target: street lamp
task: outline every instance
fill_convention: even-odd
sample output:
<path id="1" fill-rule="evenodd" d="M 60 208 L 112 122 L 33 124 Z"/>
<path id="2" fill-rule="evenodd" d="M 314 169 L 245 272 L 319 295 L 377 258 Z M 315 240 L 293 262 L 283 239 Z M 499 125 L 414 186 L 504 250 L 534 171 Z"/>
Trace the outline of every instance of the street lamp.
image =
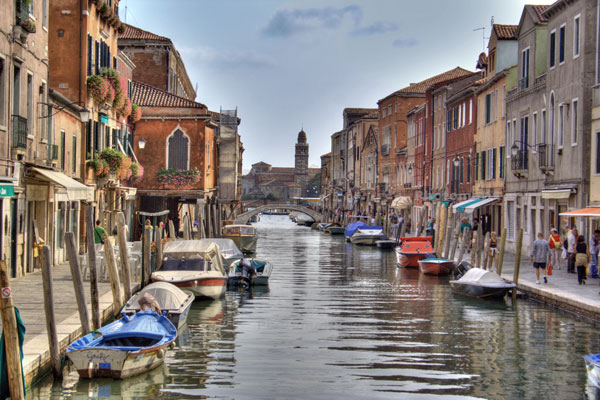
<path id="1" fill-rule="evenodd" d="M 511 146 L 511 148 L 510 149 L 512 157 L 516 157 L 517 156 L 520 149 L 516 142 Z M 529 145 L 529 144 L 524 142 L 520 142 L 521 146 L 530 148 L 535 150 L 536 146 L 534 145 Z"/>
<path id="2" fill-rule="evenodd" d="M 90 120 L 90 111 L 84 106 L 78 110 L 79 115 L 81 122 L 86 123 Z M 55 112 L 49 115 L 37 117 L 40 119 L 44 119 L 49 118 L 53 116 L 64 109 L 69 106 L 75 105 L 84 104 L 83 102 L 72 102 L 61 107 L 57 108 Z M 51 108 L 55 108 L 51 104 L 42 102 L 38 102 L 38 104 L 46 106 Z"/>
<path id="3" fill-rule="evenodd" d="M 458 157 L 456 157 L 453 159 L 453 163 L 454 167 L 458 167 L 460 163 L 460 161 Z"/>
<path id="4" fill-rule="evenodd" d="M 144 149 L 146 144 L 146 140 L 144 138 L 140 138 L 140 140 L 138 142 L 138 146 L 140 149 Z"/>

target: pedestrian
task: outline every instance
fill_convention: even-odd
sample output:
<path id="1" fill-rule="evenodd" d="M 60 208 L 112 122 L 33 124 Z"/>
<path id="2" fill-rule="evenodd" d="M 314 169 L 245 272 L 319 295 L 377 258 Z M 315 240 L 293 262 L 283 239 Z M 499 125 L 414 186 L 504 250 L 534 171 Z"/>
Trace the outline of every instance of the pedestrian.
<path id="1" fill-rule="evenodd" d="M 578 233 L 576 228 L 574 225 L 567 235 L 567 259 L 568 273 L 575 273 L 575 256 Z"/>
<path id="2" fill-rule="evenodd" d="M 533 264 L 533 266 L 536 270 L 536 284 L 540 284 L 540 269 L 542 269 L 544 277 L 544 283 L 547 284 L 546 267 L 547 263 L 550 259 L 550 252 L 549 243 L 543 237 L 543 235 L 540 231 L 537 235 L 538 239 L 534 241 L 530 257 L 530 259 Z"/>
<path id="3" fill-rule="evenodd" d="M 575 249 L 575 265 L 577 269 L 577 273 L 579 285 L 585 284 L 587 275 L 586 270 L 590 260 L 590 256 L 589 249 L 586 243 L 583 235 L 579 235 L 577 239 L 577 243 Z"/>
<path id="4" fill-rule="evenodd" d="M 557 229 L 551 228 L 551 233 L 548 240 L 551 254 L 551 265 L 559 270 L 561 269 L 561 254 L 563 246 L 560 235 L 558 233 Z"/>
<path id="5" fill-rule="evenodd" d="M 98 220 L 96 220 L 96 226 L 94 229 L 94 240 L 95 244 L 103 244 L 104 242 L 104 234 L 106 234 L 106 230 L 101 226 L 101 222 L 98 218 Z"/>
<path id="6" fill-rule="evenodd" d="M 591 258 L 591 276 L 594 280 L 598 278 L 598 252 L 600 249 L 600 230 L 596 229 L 591 237 L 589 246 Z"/>
<path id="7" fill-rule="evenodd" d="M 470 228 L 468 229 L 472 230 L 472 227 L 470 223 L 469 223 L 467 218 L 463 218 L 461 221 L 461 225 L 460 229 L 461 235 L 464 233 L 464 229 L 466 228 Z"/>
<path id="8" fill-rule="evenodd" d="M 497 236 L 496 232 L 492 231 L 490 235 L 490 239 L 489 256 L 488 254 L 489 259 L 488 263 L 489 269 L 491 272 L 493 270 L 493 266 L 495 265 L 497 271 L 499 252 L 497 240 Z"/>

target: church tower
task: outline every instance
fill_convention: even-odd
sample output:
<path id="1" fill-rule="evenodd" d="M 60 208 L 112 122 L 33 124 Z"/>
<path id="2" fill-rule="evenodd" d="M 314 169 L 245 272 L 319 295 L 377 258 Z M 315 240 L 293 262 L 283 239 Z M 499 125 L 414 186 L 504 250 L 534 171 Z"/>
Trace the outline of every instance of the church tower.
<path id="1" fill-rule="evenodd" d="M 305 195 L 308 182 L 308 170 L 309 150 L 309 146 L 307 142 L 306 134 L 302 129 L 298 135 L 297 142 L 295 146 L 295 162 L 294 181 L 301 186 L 301 196 Z"/>

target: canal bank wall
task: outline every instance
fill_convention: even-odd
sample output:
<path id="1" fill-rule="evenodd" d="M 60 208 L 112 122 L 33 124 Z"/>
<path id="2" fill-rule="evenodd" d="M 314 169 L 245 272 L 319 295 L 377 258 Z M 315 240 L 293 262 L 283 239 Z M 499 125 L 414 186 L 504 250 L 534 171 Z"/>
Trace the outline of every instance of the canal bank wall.
<path id="1" fill-rule="evenodd" d="M 19 311 L 26 328 L 26 332 L 23 347 L 23 370 L 26 386 L 30 386 L 50 371 L 50 354 L 44 309 L 44 301 L 42 289 L 42 279 L 41 270 L 11 281 L 14 303 Z M 56 316 L 58 340 L 61 354 L 63 354 L 67 346 L 82 335 L 82 331 L 69 264 L 65 263 L 55 266 L 52 271 L 53 275 L 55 312 Z M 100 316 L 102 325 L 110 321 L 114 315 L 112 293 L 109 282 L 98 282 Z M 90 281 L 84 281 L 84 288 L 88 310 L 88 315 L 91 315 Z M 135 293 L 139 288 L 139 282 L 132 289 Z"/>

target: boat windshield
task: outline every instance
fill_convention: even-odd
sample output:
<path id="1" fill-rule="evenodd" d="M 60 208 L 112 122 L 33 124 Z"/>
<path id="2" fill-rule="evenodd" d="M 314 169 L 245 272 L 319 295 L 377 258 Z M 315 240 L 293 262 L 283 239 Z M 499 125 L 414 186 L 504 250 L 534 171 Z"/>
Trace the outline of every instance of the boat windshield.
<path id="1" fill-rule="evenodd" d="M 209 261 L 201 258 L 192 258 L 188 259 L 184 258 L 178 259 L 173 259 L 167 258 L 163 260 L 163 264 L 161 268 L 162 271 L 207 271 L 212 269 Z"/>
<path id="2" fill-rule="evenodd" d="M 232 226 L 225 226 L 223 229 L 223 233 L 226 234 L 232 234 L 251 235 L 255 235 L 256 232 L 254 227 L 250 226 L 234 225 Z"/>

